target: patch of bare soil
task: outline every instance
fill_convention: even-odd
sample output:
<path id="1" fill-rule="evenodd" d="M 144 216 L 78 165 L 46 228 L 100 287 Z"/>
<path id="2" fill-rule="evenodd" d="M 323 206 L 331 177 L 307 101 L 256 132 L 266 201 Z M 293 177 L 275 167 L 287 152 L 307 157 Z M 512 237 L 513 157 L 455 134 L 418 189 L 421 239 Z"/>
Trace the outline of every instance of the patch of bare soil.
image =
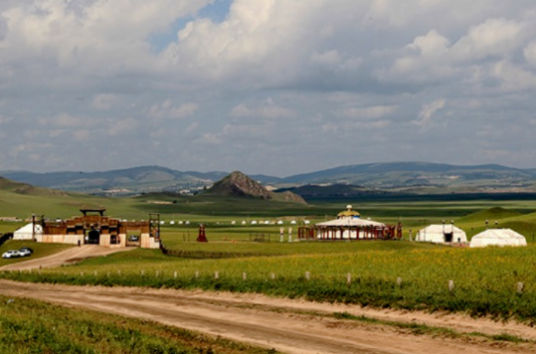
<path id="1" fill-rule="evenodd" d="M 409 353 L 413 354 L 426 353 L 448 354 L 455 353 L 536 353 L 536 345 L 532 343 L 516 343 L 492 341 L 482 337 L 464 336 L 452 338 L 447 336 L 415 335 L 409 330 L 382 324 L 337 319 L 331 315 L 336 312 L 345 312 L 358 316 L 364 316 L 390 321 L 416 323 L 453 329 L 459 332 L 479 332 L 491 335 L 507 333 L 529 339 L 536 339 L 536 332 L 533 328 L 514 322 L 503 323 L 484 319 L 475 319 L 461 315 L 372 310 L 359 307 L 336 304 L 314 303 L 299 300 L 277 299 L 259 295 L 161 289 L 130 288 L 78 287 L 62 285 L 22 283 L 0 280 L 0 293 L 7 296 L 35 298 L 66 306 L 71 306 L 144 319 L 249 343 L 268 348 L 274 348 L 284 353 L 300 354 L 333 353 L 341 354 L 352 353 Z"/>

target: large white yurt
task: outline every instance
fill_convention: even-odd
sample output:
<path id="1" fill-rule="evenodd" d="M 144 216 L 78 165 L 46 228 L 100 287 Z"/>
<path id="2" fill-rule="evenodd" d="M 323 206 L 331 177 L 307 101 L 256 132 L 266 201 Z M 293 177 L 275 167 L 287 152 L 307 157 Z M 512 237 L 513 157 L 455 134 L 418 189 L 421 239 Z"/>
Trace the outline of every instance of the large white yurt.
<path id="1" fill-rule="evenodd" d="M 458 243 L 466 243 L 468 240 L 465 232 L 461 229 L 451 224 L 433 224 L 423 229 L 419 230 L 416 236 L 415 240 L 419 242 L 444 243 L 449 243 L 453 242 Z"/>
<path id="2" fill-rule="evenodd" d="M 352 210 L 352 206 L 348 205 L 346 210 L 339 213 L 336 219 L 329 221 L 316 224 L 316 228 L 319 230 L 317 238 L 326 240 L 343 239 L 353 239 L 372 238 L 373 230 L 381 230 L 386 228 L 386 225 L 382 223 L 369 220 L 364 220 L 360 218 L 360 214 L 356 211 Z"/>
<path id="3" fill-rule="evenodd" d="M 476 235 L 472 238 L 470 243 L 470 247 L 502 246 L 527 246 L 526 238 L 520 234 L 510 229 L 488 229 Z"/>
<path id="4" fill-rule="evenodd" d="M 33 225 L 34 224 L 30 223 L 15 231 L 13 237 L 14 240 L 33 240 L 34 235 L 33 232 Z M 35 235 L 42 235 L 43 231 L 42 226 L 40 225 L 36 225 L 35 228 Z"/>

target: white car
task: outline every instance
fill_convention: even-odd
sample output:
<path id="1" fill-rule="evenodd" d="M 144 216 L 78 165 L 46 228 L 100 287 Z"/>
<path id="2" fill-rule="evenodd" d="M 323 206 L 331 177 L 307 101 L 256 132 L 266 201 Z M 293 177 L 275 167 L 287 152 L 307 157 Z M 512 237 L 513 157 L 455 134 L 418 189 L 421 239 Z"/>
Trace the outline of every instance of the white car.
<path id="1" fill-rule="evenodd" d="M 4 258 L 17 258 L 21 256 L 20 252 L 17 250 L 9 250 L 5 252 L 4 252 L 2 256 Z"/>

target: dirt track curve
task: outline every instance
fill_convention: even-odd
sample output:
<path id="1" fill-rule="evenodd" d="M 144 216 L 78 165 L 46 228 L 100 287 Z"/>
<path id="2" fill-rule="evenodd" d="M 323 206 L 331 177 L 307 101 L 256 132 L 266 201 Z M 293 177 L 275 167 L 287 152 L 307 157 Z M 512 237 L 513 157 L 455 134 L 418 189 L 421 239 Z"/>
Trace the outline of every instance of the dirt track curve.
<path id="1" fill-rule="evenodd" d="M 144 319 L 249 343 L 268 348 L 274 348 L 284 353 L 299 354 L 333 353 L 342 354 L 369 353 L 373 354 L 428 353 L 442 354 L 461 353 L 480 353 L 499 354 L 536 352 L 535 344 L 500 344 L 478 339 L 471 340 L 465 339 L 433 338 L 429 336 L 414 336 L 407 331 L 384 325 L 339 320 L 326 316 L 337 312 L 346 311 L 353 314 L 400 321 L 410 321 L 455 328 L 459 331 L 476 331 L 494 334 L 507 332 L 535 339 L 535 329 L 517 324 L 506 324 L 455 316 L 446 316 L 388 311 L 371 311 L 352 306 L 310 303 L 297 300 L 275 299 L 259 295 L 218 293 L 156 289 L 85 287 L 45 284 L 22 283 L 0 280 L 0 294 L 8 296 L 34 298 L 66 306 L 79 307 L 103 312 Z"/>
<path id="2" fill-rule="evenodd" d="M 30 258 L 23 262 L 15 263 L 0 267 L 0 271 L 5 270 L 24 270 L 44 268 L 51 268 L 58 267 L 64 264 L 70 264 L 86 258 L 105 256 L 113 253 L 131 250 L 131 248 L 113 248 L 94 245 L 84 245 L 79 247 L 72 247 L 49 256 L 34 259 Z"/>

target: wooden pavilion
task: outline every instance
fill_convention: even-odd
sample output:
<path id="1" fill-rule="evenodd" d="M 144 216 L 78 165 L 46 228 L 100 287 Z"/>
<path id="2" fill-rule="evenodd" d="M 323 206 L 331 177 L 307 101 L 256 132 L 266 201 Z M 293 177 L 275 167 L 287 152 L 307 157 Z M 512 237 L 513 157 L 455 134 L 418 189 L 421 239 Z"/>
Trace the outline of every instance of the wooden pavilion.
<path id="1" fill-rule="evenodd" d="M 352 206 L 348 205 L 346 210 L 339 213 L 337 219 L 317 224 L 311 227 L 300 227 L 298 230 L 298 238 L 301 240 L 322 240 L 326 241 L 331 240 L 383 240 L 400 239 L 402 236 L 402 227 L 400 223 L 396 226 L 388 225 L 367 219 L 367 220 L 361 219 L 361 215 L 356 211 L 352 210 Z"/>
<path id="2" fill-rule="evenodd" d="M 39 218 L 33 217 L 34 239 L 36 242 L 51 243 L 60 243 L 80 245 L 87 244 L 92 244 L 110 247 L 123 247 L 160 248 L 160 218 L 159 214 L 149 214 L 149 221 L 129 221 L 112 218 L 104 215 L 106 208 L 86 208 L 80 210 L 82 215 L 66 220 L 48 220 L 43 216 Z M 39 233 L 35 232 L 39 225 L 43 231 Z"/>

